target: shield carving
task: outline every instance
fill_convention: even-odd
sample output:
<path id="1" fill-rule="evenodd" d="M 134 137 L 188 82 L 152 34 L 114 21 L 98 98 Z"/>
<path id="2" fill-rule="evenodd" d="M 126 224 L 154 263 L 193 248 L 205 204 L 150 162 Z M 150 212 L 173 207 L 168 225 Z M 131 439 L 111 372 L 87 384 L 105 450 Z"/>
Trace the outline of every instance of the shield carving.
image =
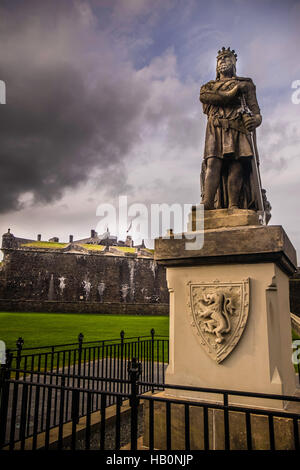
<path id="1" fill-rule="evenodd" d="M 239 341 L 245 328 L 248 316 L 249 306 L 249 286 L 250 282 L 249 278 L 238 282 L 228 282 L 214 281 L 210 283 L 202 282 L 195 284 L 191 282 L 188 283 L 188 305 L 190 309 L 192 327 L 199 338 L 202 346 L 208 355 L 218 363 L 222 362 L 233 350 Z"/>

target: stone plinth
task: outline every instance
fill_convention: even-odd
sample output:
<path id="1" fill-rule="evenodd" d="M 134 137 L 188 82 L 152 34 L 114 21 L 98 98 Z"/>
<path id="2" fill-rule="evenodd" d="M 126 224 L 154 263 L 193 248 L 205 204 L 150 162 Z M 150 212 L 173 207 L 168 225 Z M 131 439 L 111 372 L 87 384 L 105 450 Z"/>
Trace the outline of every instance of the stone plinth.
<path id="1" fill-rule="evenodd" d="M 215 210 L 208 210 L 204 211 L 204 230 L 213 229 L 224 227 L 231 227 L 255 225 L 260 225 L 259 217 L 256 211 L 244 209 L 219 209 Z M 192 210 L 189 215 L 188 222 L 187 230 L 189 231 L 196 230 L 196 227 L 200 225 L 198 218 L 202 216 L 202 211 L 197 211 L 198 206 L 193 206 Z"/>
<path id="2" fill-rule="evenodd" d="M 205 230 L 203 248 L 199 250 L 185 250 L 185 239 L 157 239 L 155 246 L 155 260 L 167 267 L 167 281 L 170 294 L 170 361 L 166 374 L 166 383 L 174 384 L 262 393 L 294 395 L 296 387 L 295 374 L 291 358 L 291 326 L 289 306 L 289 275 L 295 271 L 296 263 L 295 250 L 281 226 L 252 226 L 227 227 Z M 263 403 L 254 398 L 244 397 L 230 397 L 231 403 L 282 409 L 286 405 L 281 401 L 267 400 Z M 171 390 L 168 394 L 195 399 L 217 401 L 221 399 L 217 395 L 181 392 Z M 225 323 L 223 330 L 216 315 L 221 313 Z M 223 352 L 218 363 L 215 359 L 221 347 Z M 221 302 L 220 312 L 216 310 L 217 298 Z M 215 308 L 212 316 L 211 305 Z M 218 327 L 221 333 L 215 332 Z"/>
<path id="3" fill-rule="evenodd" d="M 207 418 L 208 434 L 207 450 L 225 450 L 224 427 L 224 414 L 223 410 L 208 408 Z M 230 434 L 229 442 L 230 450 L 248 450 L 245 412 L 229 411 L 228 414 Z M 199 406 L 190 405 L 189 410 L 189 426 L 190 450 L 205 450 L 204 425 L 204 412 L 203 407 Z M 185 410 L 184 405 L 177 403 L 175 399 L 171 406 L 171 450 L 185 450 Z M 267 416 L 254 413 L 251 413 L 250 417 L 251 427 L 251 444 L 253 450 L 270 450 L 269 424 Z M 276 450 L 295 450 L 293 423 L 291 419 L 283 417 L 274 417 L 274 444 Z M 161 401 L 155 401 L 153 409 L 154 421 L 154 449 L 167 450 L 167 431 L 166 404 Z M 149 447 L 149 431 L 150 427 L 149 418 L 149 404 L 148 400 L 144 400 L 144 427 L 143 444 L 146 448 Z M 165 392 L 161 392 L 156 396 L 161 399 L 166 397 Z M 300 423 L 298 423 L 298 430 L 300 436 Z"/>

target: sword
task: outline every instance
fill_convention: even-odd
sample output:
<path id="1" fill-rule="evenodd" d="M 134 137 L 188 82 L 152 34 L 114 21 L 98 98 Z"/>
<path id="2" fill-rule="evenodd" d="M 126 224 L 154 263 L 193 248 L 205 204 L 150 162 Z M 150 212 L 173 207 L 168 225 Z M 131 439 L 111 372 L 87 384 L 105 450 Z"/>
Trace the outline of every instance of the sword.
<path id="1" fill-rule="evenodd" d="M 257 199 L 258 207 L 258 213 L 262 220 L 263 224 L 266 224 L 265 216 L 265 212 L 262 194 L 262 190 L 261 179 L 259 169 L 259 157 L 255 139 L 254 138 L 254 132 L 249 133 L 250 138 L 250 142 L 253 150 L 253 157 L 251 160 L 252 171 L 254 183 L 254 187 Z M 253 116 L 252 112 L 249 108 L 246 103 L 245 95 L 243 93 L 241 96 L 241 107 L 239 111 L 242 116 L 244 115 Z"/>

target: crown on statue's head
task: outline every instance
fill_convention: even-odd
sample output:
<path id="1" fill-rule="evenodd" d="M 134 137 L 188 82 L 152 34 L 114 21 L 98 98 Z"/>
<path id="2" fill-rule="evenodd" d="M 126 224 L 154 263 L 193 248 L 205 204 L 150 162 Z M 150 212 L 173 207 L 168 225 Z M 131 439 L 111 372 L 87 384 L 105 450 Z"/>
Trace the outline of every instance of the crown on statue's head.
<path id="1" fill-rule="evenodd" d="M 231 50 L 229 46 L 227 49 L 224 47 L 222 47 L 222 49 L 218 51 L 217 59 L 218 59 L 222 56 L 226 54 L 226 55 L 229 54 L 233 57 L 236 62 L 237 59 L 237 53 L 236 55 L 235 50 Z"/>

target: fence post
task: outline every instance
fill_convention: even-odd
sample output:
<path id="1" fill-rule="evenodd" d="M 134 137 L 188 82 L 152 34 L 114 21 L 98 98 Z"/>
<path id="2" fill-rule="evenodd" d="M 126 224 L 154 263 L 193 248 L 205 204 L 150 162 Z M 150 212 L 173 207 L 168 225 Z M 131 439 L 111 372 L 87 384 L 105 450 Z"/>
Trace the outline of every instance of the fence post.
<path id="1" fill-rule="evenodd" d="M 121 342 L 121 357 L 120 372 L 121 384 L 120 382 L 121 393 L 123 393 L 123 369 L 124 351 L 124 338 L 125 334 L 124 330 L 121 330 L 120 334 Z"/>
<path id="2" fill-rule="evenodd" d="M 65 376 L 63 375 L 61 379 L 60 399 L 60 403 L 59 420 L 59 425 L 58 444 L 58 450 L 62 450 L 63 440 L 63 429 L 64 419 L 65 389 Z"/>
<path id="3" fill-rule="evenodd" d="M 154 382 L 154 339 L 155 331 L 153 327 L 150 332 L 151 334 L 151 377 L 152 385 Z M 152 394 L 154 391 L 154 386 L 152 386 Z"/>
<path id="4" fill-rule="evenodd" d="M 82 347 L 84 335 L 81 332 L 78 336 L 78 372 L 77 386 L 80 387 L 80 381 L 81 367 L 82 351 Z M 75 363 L 74 366 L 75 368 Z"/>
<path id="5" fill-rule="evenodd" d="M 224 435 L 225 446 L 225 450 L 230 450 L 230 446 L 229 427 L 229 421 L 228 402 L 228 393 L 223 393 L 224 414 L 224 431 L 225 437 Z"/>
<path id="6" fill-rule="evenodd" d="M 72 430 L 71 445 L 71 449 L 73 452 L 76 448 L 76 426 L 79 422 L 79 409 L 80 395 L 80 391 L 77 389 L 73 389 L 72 392 L 71 416 L 72 422 Z"/>
<path id="7" fill-rule="evenodd" d="M 22 350 L 24 343 L 24 339 L 21 337 L 20 336 L 16 342 L 17 350 L 16 367 L 17 370 L 20 369 L 21 362 L 21 358 Z M 17 371 L 16 374 L 16 380 L 20 379 L 19 378 L 19 371 Z"/>
<path id="8" fill-rule="evenodd" d="M 12 354 L 7 348 L 6 355 L 6 363 L 1 365 L 0 374 L 0 450 L 5 444 L 5 440 L 7 421 L 8 410 L 9 390 L 10 384 L 9 382 L 11 370 Z"/>
<path id="9" fill-rule="evenodd" d="M 138 392 L 138 386 L 137 382 L 142 370 L 142 364 L 137 362 L 135 357 L 131 359 L 133 360 L 128 362 L 128 369 L 129 377 L 131 384 L 131 392 L 129 400 L 130 405 L 131 409 L 131 451 L 137 451 L 138 426 L 138 407 L 139 403 Z"/>

